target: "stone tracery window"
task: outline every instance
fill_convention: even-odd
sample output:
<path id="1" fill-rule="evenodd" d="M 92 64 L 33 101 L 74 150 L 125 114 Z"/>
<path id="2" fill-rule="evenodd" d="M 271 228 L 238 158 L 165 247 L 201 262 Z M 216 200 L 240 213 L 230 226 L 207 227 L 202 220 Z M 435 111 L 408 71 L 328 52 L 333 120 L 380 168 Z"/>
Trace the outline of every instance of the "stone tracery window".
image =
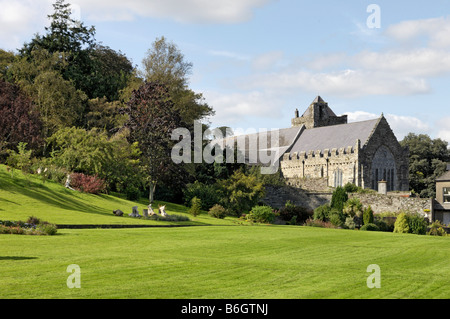
<path id="1" fill-rule="evenodd" d="M 381 179 L 387 182 L 387 190 L 390 191 L 395 190 L 396 184 L 395 180 L 396 172 L 396 168 L 395 159 L 389 148 L 383 145 L 376 152 L 373 158 L 372 163 L 372 188 L 378 191 L 378 183 Z"/>

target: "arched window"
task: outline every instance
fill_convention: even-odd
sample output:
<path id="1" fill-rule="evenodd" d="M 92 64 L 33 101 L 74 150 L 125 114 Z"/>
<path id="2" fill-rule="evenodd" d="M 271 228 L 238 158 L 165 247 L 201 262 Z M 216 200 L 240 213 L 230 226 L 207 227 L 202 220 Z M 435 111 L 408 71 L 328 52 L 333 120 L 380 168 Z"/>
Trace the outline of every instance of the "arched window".
<path id="1" fill-rule="evenodd" d="M 396 168 L 395 159 L 393 155 L 389 149 L 385 146 L 381 146 L 376 152 L 372 160 L 372 183 L 373 189 L 378 190 L 378 183 L 381 179 L 387 182 L 387 190 L 391 191 L 395 190 L 396 182 L 395 184 L 396 172 Z"/>
<path id="2" fill-rule="evenodd" d="M 334 187 L 343 186 L 343 170 L 339 168 L 337 168 L 334 173 Z"/>

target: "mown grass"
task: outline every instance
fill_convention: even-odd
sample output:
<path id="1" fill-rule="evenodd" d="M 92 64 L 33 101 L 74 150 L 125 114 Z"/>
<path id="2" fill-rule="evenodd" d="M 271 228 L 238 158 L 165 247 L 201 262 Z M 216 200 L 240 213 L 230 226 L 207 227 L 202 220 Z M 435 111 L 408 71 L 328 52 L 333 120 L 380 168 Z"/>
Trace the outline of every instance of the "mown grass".
<path id="1" fill-rule="evenodd" d="M 161 299 L 184 298 L 233 299 L 374 298 L 431 298 L 448 299 L 450 280 L 450 238 L 388 233 L 292 226 L 237 226 L 236 219 L 218 220 L 203 214 L 184 223 L 195 225 L 217 225 L 198 227 L 125 229 L 60 229 L 56 236 L 0 235 L 0 299 L 115 298 L 119 299 L 142 298 Z M 140 210 L 146 206 L 145 201 L 133 202 L 109 195 L 94 196 L 71 191 L 60 185 L 49 182 L 43 183 L 33 175 L 27 180 L 18 171 L 13 179 L 0 165 L 0 220 L 25 220 L 32 215 L 56 224 L 170 224 L 164 222 L 112 216 L 112 209 L 122 209 L 127 215 L 132 206 L 138 205 Z M 78 264 L 81 269 L 81 288 L 68 289 L 66 282 L 68 277 L 67 265 Z M 368 288 L 366 282 L 368 276 L 367 265 L 378 264 L 381 270 L 381 288 Z M 169 214 L 186 214 L 187 207 L 167 203 Z"/>
<path id="2" fill-rule="evenodd" d="M 47 237 L 35 236 L 0 235 L 0 298 L 143 298 L 160 299 L 183 298 L 241 299 L 264 298 L 268 299 L 339 298 L 435 298 L 446 299 L 450 297 L 448 287 L 450 283 L 450 247 L 448 238 L 375 232 L 327 229 L 293 226 L 259 226 L 247 227 L 227 226 L 219 227 L 207 227 L 126 229 L 60 230 L 59 235 Z M 65 268 L 73 263 L 81 267 L 81 289 L 69 289 L 65 283 L 69 275 Z M 366 282 L 368 276 L 367 267 L 370 263 L 379 265 L 381 272 L 381 288 L 368 288 Z"/>

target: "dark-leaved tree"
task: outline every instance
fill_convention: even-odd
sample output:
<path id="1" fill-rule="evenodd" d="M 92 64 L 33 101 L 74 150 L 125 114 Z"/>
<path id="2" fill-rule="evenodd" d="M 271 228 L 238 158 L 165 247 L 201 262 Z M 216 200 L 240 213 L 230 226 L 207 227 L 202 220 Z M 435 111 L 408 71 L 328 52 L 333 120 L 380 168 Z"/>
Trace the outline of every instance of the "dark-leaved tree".
<path id="1" fill-rule="evenodd" d="M 30 99 L 15 85 L 6 82 L 0 78 L 0 155 L 4 149 L 15 149 L 20 141 L 26 143 L 33 149 L 37 149 L 42 143 L 41 130 L 42 125 L 38 111 L 34 107 Z"/>
<path id="2" fill-rule="evenodd" d="M 133 143 L 137 142 L 141 152 L 141 164 L 146 175 L 149 189 L 149 202 L 153 203 L 156 185 L 162 183 L 168 186 L 180 186 L 185 184 L 187 175 L 186 171 L 181 164 L 175 164 L 172 160 L 171 156 L 172 148 L 175 144 L 171 137 L 173 130 L 180 127 L 184 127 L 179 113 L 171 99 L 169 93 L 168 88 L 164 85 L 154 82 L 147 82 L 138 89 L 134 91 L 130 100 L 122 112 L 128 115 L 128 119 L 124 127 L 129 130 L 129 142 Z"/>

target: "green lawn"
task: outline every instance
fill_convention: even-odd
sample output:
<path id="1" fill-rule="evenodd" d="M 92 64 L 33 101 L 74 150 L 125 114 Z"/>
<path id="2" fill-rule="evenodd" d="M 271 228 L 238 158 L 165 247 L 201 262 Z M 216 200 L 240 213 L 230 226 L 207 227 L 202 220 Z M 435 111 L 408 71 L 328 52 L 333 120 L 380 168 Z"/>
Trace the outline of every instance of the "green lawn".
<path id="1" fill-rule="evenodd" d="M 0 235 L 0 299 L 110 298 L 195 299 L 234 299 L 373 298 L 433 298 L 450 299 L 450 237 L 439 237 L 292 226 L 239 226 L 235 219 L 217 220 L 203 214 L 193 220 L 191 224 L 205 225 L 222 224 L 213 226 L 172 228 L 106 229 L 60 229 L 56 236 Z M 110 196 L 95 196 L 72 192 L 55 183 L 44 183 L 32 178 L 29 183 L 20 175 L 13 180 L 0 165 L 0 219 L 23 220 L 32 215 L 56 223 L 103 224 L 126 223 L 160 223 L 125 217 L 121 218 L 112 216 L 112 210 L 118 208 L 128 212 L 135 203 Z M 77 264 L 81 269 L 81 288 L 68 289 L 66 266 Z M 366 282 L 369 274 L 366 267 L 374 263 L 380 267 L 381 288 L 368 288 Z M 170 204 L 169 213 L 185 214 L 186 207 Z M 146 203 L 137 203 L 142 210 Z"/>
<path id="2" fill-rule="evenodd" d="M 36 236 L 0 235 L 0 298 L 150 298 L 154 299 L 189 298 L 240 298 L 244 299 L 261 298 L 275 299 L 324 298 L 450 298 L 450 247 L 448 238 L 438 237 L 289 226 L 207 226 L 205 227 L 125 229 L 61 230 L 57 236 Z M 66 282 L 69 275 L 65 269 L 72 264 L 77 264 L 81 269 L 81 289 L 68 289 Z M 381 272 L 381 288 L 368 289 L 366 281 L 369 274 L 366 270 L 369 264 L 378 264 Z"/>

